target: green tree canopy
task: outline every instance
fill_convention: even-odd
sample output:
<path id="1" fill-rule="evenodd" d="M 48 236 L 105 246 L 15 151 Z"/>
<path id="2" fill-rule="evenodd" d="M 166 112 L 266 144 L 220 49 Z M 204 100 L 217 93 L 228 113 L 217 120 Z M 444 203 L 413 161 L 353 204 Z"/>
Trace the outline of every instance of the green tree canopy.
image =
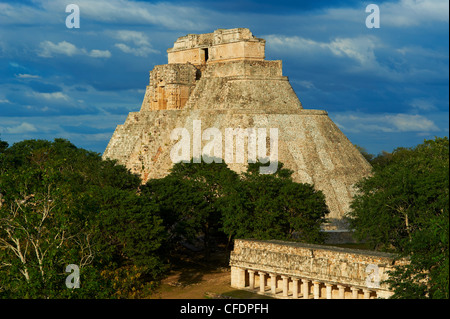
<path id="1" fill-rule="evenodd" d="M 164 268 L 157 255 L 165 235 L 161 222 L 157 215 L 157 204 L 140 198 L 137 193 L 140 178 L 114 162 L 102 160 L 99 154 L 81 149 L 61 138 L 54 141 L 29 140 L 14 144 L 2 153 L 0 172 L 0 294 L 4 297 L 35 298 L 76 297 L 114 297 L 120 288 L 115 280 L 105 275 L 121 267 L 132 265 L 139 266 L 139 274 L 154 277 Z M 65 279 L 69 274 L 64 271 L 68 264 L 78 264 L 81 274 L 81 289 L 68 290 L 65 286 Z"/>
<path id="2" fill-rule="evenodd" d="M 314 189 L 312 185 L 296 183 L 291 180 L 292 171 L 283 168 L 280 162 L 276 174 L 259 174 L 260 163 L 249 164 L 247 172 L 240 175 L 229 169 L 225 163 L 213 163 L 209 164 L 203 163 L 179 163 L 174 165 L 169 175 L 164 178 L 151 180 L 141 189 L 143 196 L 152 198 L 160 204 L 160 215 L 169 234 L 172 247 L 184 240 L 203 237 L 207 255 L 213 244 L 213 238 L 228 238 L 228 243 L 235 238 L 280 239 L 321 243 L 324 239 L 324 233 L 320 231 L 321 224 L 326 221 L 325 217 L 328 212 L 323 193 Z"/>
<path id="3" fill-rule="evenodd" d="M 354 197 L 348 217 L 358 239 L 365 240 L 376 249 L 396 252 L 409 257 L 411 262 L 408 266 L 398 268 L 390 282 L 395 289 L 397 297 L 448 297 L 448 260 L 449 162 L 449 146 L 448 137 L 429 140 L 413 148 L 397 148 L 382 165 L 375 165 L 373 176 L 363 179 L 357 186 L 360 192 Z M 428 282 L 423 282 L 426 277 L 430 278 Z"/>
<path id="4" fill-rule="evenodd" d="M 0 138 L 0 154 L 4 152 L 8 147 L 9 146 L 7 142 L 3 141 Z"/>
<path id="5" fill-rule="evenodd" d="M 169 175 L 162 179 L 149 180 L 146 185 L 141 188 L 142 196 L 152 198 L 160 204 L 160 215 L 164 222 L 164 226 L 168 229 L 172 247 L 184 240 L 191 241 L 202 236 L 207 257 L 212 246 L 214 237 L 224 236 L 219 230 L 221 226 L 221 215 L 224 208 L 230 201 L 233 188 L 239 181 L 239 176 L 227 167 L 226 163 L 194 163 L 178 163 L 173 166 Z"/>
<path id="6" fill-rule="evenodd" d="M 259 174 L 260 163 L 250 163 L 247 170 L 241 177 L 241 182 L 235 189 L 235 199 L 223 215 L 223 231 L 233 237 L 240 238 L 294 240 L 313 243 L 320 243 L 324 241 L 324 233 L 320 231 L 321 225 L 326 222 L 326 216 L 329 212 L 323 193 L 314 189 L 313 185 L 293 182 L 291 176 L 293 171 L 283 168 L 283 163 L 278 163 L 278 170 L 273 174 Z"/>
<path id="7" fill-rule="evenodd" d="M 364 147 L 354 144 L 356 145 L 354 145 L 363 156 L 370 164 L 375 157 L 373 154 L 368 153 L 368 152 Z"/>

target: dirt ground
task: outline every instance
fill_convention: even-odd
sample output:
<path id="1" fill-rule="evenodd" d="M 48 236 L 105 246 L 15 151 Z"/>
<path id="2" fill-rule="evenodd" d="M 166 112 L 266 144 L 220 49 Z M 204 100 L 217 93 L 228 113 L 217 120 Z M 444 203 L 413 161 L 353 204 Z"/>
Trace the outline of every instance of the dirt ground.
<path id="1" fill-rule="evenodd" d="M 230 254 L 225 252 L 225 248 L 213 253 L 206 262 L 202 253 L 198 253 L 186 251 L 175 258 L 172 262 L 172 269 L 166 278 L 162 280 L 161 285 L 149 298 L 152 299 L 198 299 L 211 298 L 264 299 L 271 297 L 261 295 L 247 291 L 234 289 L 230 285 L 231 276 L 227 258 Z M 334 246 L 352 248 L 367 249 L 366 244 L 343 244 Z"/>
<path id="2" fill-rule="evenodd" d="M 149 299 L 178 299 L 231 298 L 260 299 L 266 297 L 246 291 L 234 289 L 230 285 L 230 269 L 223 253 L 217 253 L 206 262 L 199 258 L 183 256 L 178 260 L 169 274 L 166 278 L 162 280 L 161 285 L 154 294 Z"/>

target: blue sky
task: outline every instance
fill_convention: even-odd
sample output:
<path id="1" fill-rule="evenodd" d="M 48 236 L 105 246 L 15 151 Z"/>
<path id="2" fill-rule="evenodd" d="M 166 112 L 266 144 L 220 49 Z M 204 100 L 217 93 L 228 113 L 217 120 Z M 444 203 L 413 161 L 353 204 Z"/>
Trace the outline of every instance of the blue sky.
<path id="1" fill-rule="evenodd" d="M 26 139 L 53 139 L 59 137 L 68 139 L 77 146 L 102 153 L 116 126 L 124 122 L 128 113 L 139 110 L 148 80 L 148 73 L 155 65 L 168 63 L 166 51 L 178 37 L 191 33 L 207 33 L 219 28 L 248 27 L 255 36 L 266 39 L 266 60 L 283 60 L 283 74 L 287 75 L 304 108 L 327 110 L 331 118 L 351 141 L 376 154 L 383 150 L 390 151 L 399 146 L 410 147 L 437 136 L 449 136 L 449 0 L 335 1 L 232 1 L 190 0 L 186 1 L 68 0 L 50 0 L 6 1 L 0 0 L 0 138 L 11 144 Z M 372 2 L 380 7 L 380 29 L 370 29 L 365 26 L 366 6 Z M 80 29 L 68 29 L 65 24 L 67 14 L 64 9 L 72 2 L 80 7 Z"/>

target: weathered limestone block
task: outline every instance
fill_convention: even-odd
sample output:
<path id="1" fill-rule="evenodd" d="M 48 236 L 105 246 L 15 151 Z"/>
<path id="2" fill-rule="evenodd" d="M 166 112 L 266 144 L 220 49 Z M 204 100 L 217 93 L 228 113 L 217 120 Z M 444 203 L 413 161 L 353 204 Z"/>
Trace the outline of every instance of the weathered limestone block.
<path id="1" fill-rule="evenodd" d="M 237 28 L 235 29 L 219 29 L 211 33 L 197 35 L 193 34 L 178 38 L 173 47 L 167 50 L 168 54 L 168 63 L 184 63 L 189 62 L 195 65 L 199 65 L 207 63 L 212 63 L 220 61 L 229 61 L 245 59 L 250 60 L 264 60 L 265 48 L 265 40 L 254 37 L 251 33 L 249 29 L 243 28 Z"/>
<path id="2" fill-rule="evenodd" d="M 191 92 L 195 85 L 197 73 L 197 69 L 191 64 L 187 63 L 185 64 L 172 64 L 155 66 L 153 70 L 150 73 L 150 79 L 149 84 L 147 87 L 143 102 L 141 107 L 141 111 L 172 109 L 182 109 L 185 105 Z"/>

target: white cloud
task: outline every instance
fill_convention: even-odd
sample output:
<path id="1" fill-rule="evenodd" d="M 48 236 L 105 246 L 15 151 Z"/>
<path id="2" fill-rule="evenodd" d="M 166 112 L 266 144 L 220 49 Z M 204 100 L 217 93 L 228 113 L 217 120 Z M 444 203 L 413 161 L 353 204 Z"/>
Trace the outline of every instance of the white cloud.
<path id="1" fill-rule="evenodd" d="M 9 64 L 11 67 L 25 69 L 25 67 L 24 67 L 19 64 L 15 62 L 9 62 Z"/>
<path id="2" fill-rule="evenodd" d="M 18 78 L 23 79 L 36 79 L 41 77 L 37 75 L 27 74 L 18 74 L 14 75 Z"/>
<path id="3" fill-rule="evenodd" d="M 175 29 L 196 30 L 209 27 L 202 22 L 208 17 L 207 10 L 197 7 L 191 7 L 178 4 L 170 4 L 169 2 L 151 3 L 140 1 L 114 0 L 77 0 L 76 4 L 80 7 L 80 14 L 82 18 L 90 21 L 107 23 L 120 24 L 138 24 L 145 25 L 152 24 L 164 28 Z M 69 3 L 64 0 L 39 0 L 41 6 L 47 11 L 60 14 L 61 10 Z"/>
<path id="4" fill-rule="evenodd" d="M 302 81 L 300 81 L 299 84 L 308 89 L 314 89 L 316 88 L 313 82 L 304 80 Z"/>
<path id="5" fill-rule="evenodd" d="M 125 30 L 119 30 L 113 34 L 113 37 L 119 40 L 126 42 L 131 42 L 136 47 L 132 47 L 124 43 L 116 43 L 115 46 L 123 52 L 132 54 L 138 56 L 145 57 L 152 53 L 161 53 L 157 50 L 152 49 L 151 45 L 148 39 L 148 37 L 141 32 Z"/>
<path id="6" fill-rule="evenodd" d="M 34 95 L 38 97 L 41 97 L 48 100 L 58 99 L 69 100 L 69 97 L 65 94 L 61 92 L 46 93 L 34 92 Z"/>
<path id="7" fill-rule="evenodd" d="M 334 56 L 341 57 L 347 57 L 355 60 L 366 67 L 373 66 L 377 66 L 376 57 L 374 51 L 379 44 L 379 40 L 373 36 L 369 36 L 350 38 L 335 38 L 329 42 L 320 42 L 296 36 L 268 35 L 264 37 L 270 45 L 270 46 L 276 50 L 282 50 L 291 49 L 296 51 L 294 52 L 308 53 L 308 52 L 313 54 L 318 52 L 329 53 L 331 52 Z"/>
<path id="8" fill-rule="evenodd" d="M 405 46 L 395 50 L 395 51 L 399 53 L 403 56 L 405 56 L 409 58 L 412 56 L 421 56 L 430 59 L 447 61 L 448 59 L 448 50 L 446 55 L 445 52 L 441 52 L 431 49 L 426 48 L 419 46 L 415 45 L 413 46 Z"/>
<path id="9" fill-rule="evenodd" d="M 310 39 L 306 39 L 302 37 L 296 36 L 271 35 L 262 36 L 266 41 L 270 43 L 274 50 L 283 50 L 287 48 L 291 48 L 303 50 L 308 50 L 312 48 L 315 49 L 324 47 L 324 44 Z"/>
<path id="10" fill-rule="evenodd" d="M 80 54 L 80 50 L 74 45 L 68 42 L 64 41 L 57 43 L 59 44 L 54 44 L 53 42 L 49 41 L 45 41 L 40 43 L 40 46 L 41 50 L 38 54 L 39 56 L 49 58 L 53 56 L 53 54 L 61 54 L 69 56 L 72 56 L 76 54 Z"/>
<path id="11" fill-rule="evenodd" d="M 413 109 L 421 111 L 433 111 L 438 109 L 436 107 L 431 101 L 423 99 L 416 98 L 418 99 L 413 99 L 410 103 L 410 107 L 411 105 Z"/>
<path id="12" fill-rule="evenodd" d="M 89 51 L 89 55 L 90 57 L 99 58 L 110 58 L 111 56 L 111 54 L 109 50 L 94 50 L 96 49 Z"/>
<path id="13" fill-rule="evenodd" d="M 154 53 L 159 53 L 159 51 L 152 49 L 148 47 L 142 47 L 134 48 L 128 46 L 128 45 L 121 43 L 117 43 L 119 44 L 115 44 L 115 46 L 125 53 L 129 53 L 134 55 L 137 56 L 145 57 L 149 55 L 147 54 Z"/>
<path id="14" fill-rule="evenodd" d="M 20 124 L 20 125 L 6 128 L 5 131 L 6 132 L 10 134 L 20 134 L 32 132 L 36 132 L 37 131 L 36 127 L 32 124 L 25 122 L 24 122 Z"/>
<path id="15" fill-rule="evenodd" d="M 357 38 L 337 38 L 327 45 L 334 54 L 338 56 L 346 56 L 353 59 L 357 60 L 361 65 L 376 65 L 376 58 L 374 52 L 375 46 L 376 48 L 374 37 L 359 37 Z"/>
<path id="16" fill-rule="evenodd" d="M 449 0 L 400 0 L 398 1 L 387 1 L 379 4 L 380 12 L 380 27 L 406 27 L 421 26 L 428 23 L 443 22 L 449 22 Z M 329 21 L 344 21 L 348 23 L 363 24 L 368 14 L 364 10 L 366 4 L 371 2 L 369 2 L 356 8 L 331 8 L 326 10 L 321 14 L 316 15 L 316 19 L 325 19 Z"/>
<path id="17" fill-rule="evenodd" d="M 395 3 L 391 2 L 386 2 L 380 5 L 380 12 L 381 28 L 385 25 L 392 26 L 405 27 L 422 25 L 428 22 L 433 22 L 440 21 L 449 23 L 449 0 L 401 0 Z"/>
<path id="18" fill-rule="evenodd" d="M 387 121 L 393 125 L 397 130 L 401 132 L 420 131 L 439 131 L 439 129 L 434 123 L 434 122 L 428 119 L 421 115 L 399 114 L 393 115 L 386 116 Z"/>
<path id="19" fill-rule="evenodd" d="M 111 53 L 107 50 L 101 51 L 103 50 L 98 50 L 94 49 L 89 52 L 84 48 L 80 49 L 71 43 L 66 41 L 62 41 L 56 44 L 50 41 L 45 41 L 40 43 L 40 49 L 41 49 L 38 53 L 39 56 L 47 58 L 53 57 L 56 54 L 60 54 L 69 56 L 78 55 L 85 55 L 96 58 L 107 58 L 111 57 Z"/>
<path id="20" fill-rule="evenodd" d="M 387 133 L 404 132 L 431 132 L 440 130 L 433 121 L 421 115 L 415 114 L 416 115 L 408 114 L 370 114 L 359 113 L 355 114 L 336 114 L 334 117 L 336 124 L 345 131 L 354 133 L 367 132 L 383 132 Z"/>
<path id="21" fill-rule="evenodd" d="M 4 3 L 0 3 L 0 25 L 7 24 L 11 24 L 30 25 L 35 24 L 37 20 L 44 23 L 54 23 L 58 21 L 58 16 L 53 13 L 55 12 L 49 12 L 41 10 L 37 6 L 33 6 L 22 4 L 18 1 L 13 4 Z"/>
<path id="22" fill-rule="evenodd" d="M 148 40 L 148 37 L 143 34 L 142 32 L 126 30 L 120 30 L 115 33 L 114 37 L 120 40 L 127 42 L 132 42 L 136 45 L 141 46 L 149 46 L 150 44 Z"/>

